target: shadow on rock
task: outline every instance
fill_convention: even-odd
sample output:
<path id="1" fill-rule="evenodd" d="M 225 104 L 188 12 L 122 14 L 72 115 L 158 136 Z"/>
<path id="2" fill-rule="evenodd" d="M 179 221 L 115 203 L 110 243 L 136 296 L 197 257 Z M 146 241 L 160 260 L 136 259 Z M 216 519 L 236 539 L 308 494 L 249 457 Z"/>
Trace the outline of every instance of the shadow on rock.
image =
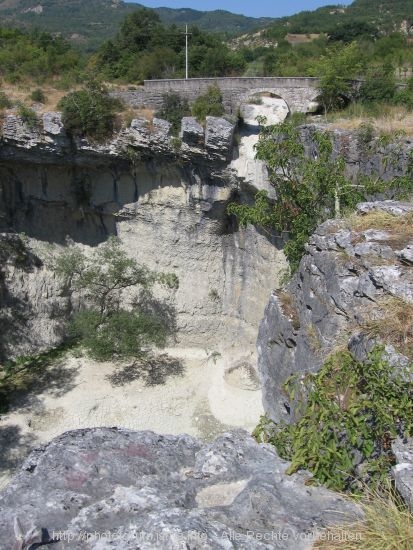
<path id="1" fill-rule="evenodd" d="M 184 376 L 185 368 L 181 360 L 170 356 L 166 354 L 156 356 L 151 355 L 134 362 L 130 365 L 125 366 L 118 369 L 112 374 L 105 378 L 114 386 L 123 386 L 136 380 L 143 380 L 146 386 L 164 385 L 168 377 L 175 376 Z"/>
<path id="2" fill-rule="evenodd" d="M 14 425 L 0 427 L 0 474 L 2 470 L 8 471 L 17 468 L 27 455 L 31 451 L 35 444 L 35 437 L 31 434 L 22 434 L 20 426 Z"/>
<path id="3" fill-rule="evenodd" d="M 176 310 L 174 305 L 168 300 L 164 299 L 160 299 L 154 296 L 151 289 L 146 288 L 141 290 L 139 297 L 137 297 L 133 303 L 133 306 L 139 309 L 139 311 L 147 315 L 155 318 L 161 321 L 166 334 L 173 339 L 177 330 L 176 315 Z"/>

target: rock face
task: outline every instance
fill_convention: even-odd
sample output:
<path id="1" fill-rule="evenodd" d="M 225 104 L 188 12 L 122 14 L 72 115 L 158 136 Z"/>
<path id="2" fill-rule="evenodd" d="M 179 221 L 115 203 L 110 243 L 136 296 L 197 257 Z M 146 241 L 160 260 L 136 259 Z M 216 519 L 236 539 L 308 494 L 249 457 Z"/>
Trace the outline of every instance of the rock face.
<path id="1" fill-rule="evenodd" d="M 395 480 L 395 484 L 404 501 L 413 513 L 413 439 L 411 438 L 403 442 L 399 437 L 392 445 L 392 449 L 396 457 L 397 463 L 393 468 L 392 472 Z"/>
<path id="2" fill-rule="evenodd" d="M 43 128 L 27 128 L 18 117 L 6 116 L 3 140 L 0 147 L 0 230 L 26 234 L 42 260 L 42 250 L 38 243 L 64 244 L 68 238 L 87 247 L 95 247 L 112 235 L 118 236 L 129 254 L 152 269 L 177 273 L 181 286 L 175 296 L 162 296 L 168 313 L 176 318 L 179 344 L 221 351 L 222 346 L 236 346 L 240 355 L 253 352 L 258 325 L 268 292 L 277 282 L 277 274 L 284 265 L 277 238 L 262 234 L 252 228 L 239 230 L 226 213 L 226 207 L 238 183 L 227 167 L 227 157 L 231 154 L 233 127 L 228 121 L 211 117 L 207 124 L 207 132 L 193 121 L 183 119 L 182 147 L 177 151 L 174 147 L 168 122 L 155 118 L 152 122 L 142 119 L 133 120 L 129 129 L 121 131 L 111 142 L 96 144 L 83 139 L 71 141 L 65 133 L 59 113 L 48 113 L 43 116 Z M 62 290 L 50 271 L 40 264 L 29 274 L 8 267 L 4 275 L 8 303 L 14 300 L 27 305 L 24 313 L 30 320 L 31 341 L 20 341 L 15 353 L 29 353 L 56 344 L 61 337 L 60 325 L 56 323 L 55 306 L 68 311 L 76 305 L 63 303 Z M 43 320 L 36 325 L 36 318 Z"/>
<path id="3" fill-rule="evenodd" d="M 354 178 L 359 174 L 370 176 L 379 177 L 384 180 L 389 180 L 395 177 L 407 175 L 412 165 L 411 153 L 413 149 L 413 141 L 411 137 L 401 137 L 391 140 L 374 135 L 373 129 L 362 127 L 355 131 L 336 128 L 322 124 L 310 124 L 301 126 L 301 136 L 308 155 L 314 155 L 316 149 L 312 137 L 315 131 L 328 131 L 332 138 L 334 154 L 342 155 L 345 161 L 347 177 Z"/>
<path id="4" fill-rule="evenodd" d="M 289 464 L 279 458 L 271 446 L 258 444 L 242 430 L 224 434 L 211 444 L 203 445 L 189 436 L 160 436 L 150 432 L 135 432 L 112 428 L 68 432 L 30 455 L 19 473 L 0 497 L 0 549 L 9 550 L 15 542 L 13 523 L 21 537 L 34 543 L 56 540 L 52 548 L 90 549 L 117 548 L 121 550 L 141 548 L 178 549 L 185 545 L 193 549 L 215 548 L 258 549 L 278 548 L 296 550 L 310 548 L 318 529 L 334 521 L 350 521 L 358 513 L 354 506 L 328 490 L 306 485 L 309 475 L 306 471 L 289 477 L 283 473 Z"/>
<path id="5" fill-rule="evenodd" d="M 322 365 L 327 355 L 341 339 L 350 337 L 349 349 L 359 359 L 364 359 L 369 349 L 369 343 L 355 335 L 356 327 L 362 324 L 367 312 L 385 296 L 389 295 L 413 303 L 413 270 L 410 262 L 404 259 L 408 256 L 413 236 L 411 230 L 394 227 L 388 230 L 352 229 L 344 222 L 330 220 L 321 225 L 311 237 L 297 273 L 284 292 L 274 292 L 271 296 L 261 323 L 258 338 L 258 365 L 263 388 L 264 409 L 273 420 L 290 422 L 294 420 L 294 403 L 289 401 L 282 387 L 289 376 L 295 374 L 304 377 L 306 372 L 316 372 Z M 373 209 L 400 215 L 413 211 L 413 204 L 388 201 L 361 204 L 358 211 L 362 214 Z M 397 354 L 389 346 L 386 350 L 393 364 L 405 364 L 406 358 Z"/>

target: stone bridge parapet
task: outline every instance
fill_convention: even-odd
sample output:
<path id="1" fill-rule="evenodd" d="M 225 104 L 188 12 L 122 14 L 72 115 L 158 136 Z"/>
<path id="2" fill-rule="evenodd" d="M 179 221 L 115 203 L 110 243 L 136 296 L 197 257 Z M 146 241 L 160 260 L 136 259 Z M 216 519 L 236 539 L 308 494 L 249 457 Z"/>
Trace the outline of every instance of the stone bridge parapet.
<path id="1" fill-rule="evenodd" d="M 222 92 L 224 105 L 228 113 L 236 114 L 240 104 L 254 94 L 268 92 L 285 100 L 291 112 L 307 112 L 311 103 L 317 99 L 319 79 L 308 77 L 228 77 L 226 78 L 205 78 L 148 80 L 144 82 L 144 86 L 139 89 L 116 93 L 115 95 L 134 107 L 141 107 L 145 106 L 152 109 L 157 109 L 161 107 L 164 94 L 174 92 L 186 98 L 191 103 L 200 95 L 206 92 L 209 87 L 216 84 Z"/>

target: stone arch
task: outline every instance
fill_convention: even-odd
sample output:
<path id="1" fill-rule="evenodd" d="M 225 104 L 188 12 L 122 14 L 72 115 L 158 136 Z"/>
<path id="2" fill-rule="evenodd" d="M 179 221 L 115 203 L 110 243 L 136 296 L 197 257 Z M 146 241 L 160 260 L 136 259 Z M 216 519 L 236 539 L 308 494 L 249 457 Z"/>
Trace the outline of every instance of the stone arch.
<path id="1" fill-rule="evenodd" d="M 253 125 L 258 124 L 254 121 L 257 115 L 261 115 L 266 116 L 269 124 L 272 124 L 280 121 L 287 117 L 291 111 L 287 100 L 277 91 L 271 88 L 268 87 L 264 88 L 255 88 L 243 93 L 239 99 L 240 114 L 248 124 Z M 254 103 L 253 98 L 259 98 L 263 100 L 263 103 Z M 271 106 L 271 99 L 278 100 L 278 105 L 276 101 Z M 269 100 L 263 98 L 269 98 Z"/>

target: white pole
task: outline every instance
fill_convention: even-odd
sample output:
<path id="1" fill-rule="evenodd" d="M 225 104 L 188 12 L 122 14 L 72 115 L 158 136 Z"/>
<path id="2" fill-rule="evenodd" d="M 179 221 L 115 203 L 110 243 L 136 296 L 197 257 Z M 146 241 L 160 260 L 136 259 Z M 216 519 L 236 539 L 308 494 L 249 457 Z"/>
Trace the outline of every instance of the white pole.
<path id="1" fill-rule="evenodd" d="M 186 79 L 188 79 L 189 78 L 188 73 L 189 72 L 188 69 L 188 27 L 186 24 L 186 30 L 185 34 L 186 42 Z"/>

